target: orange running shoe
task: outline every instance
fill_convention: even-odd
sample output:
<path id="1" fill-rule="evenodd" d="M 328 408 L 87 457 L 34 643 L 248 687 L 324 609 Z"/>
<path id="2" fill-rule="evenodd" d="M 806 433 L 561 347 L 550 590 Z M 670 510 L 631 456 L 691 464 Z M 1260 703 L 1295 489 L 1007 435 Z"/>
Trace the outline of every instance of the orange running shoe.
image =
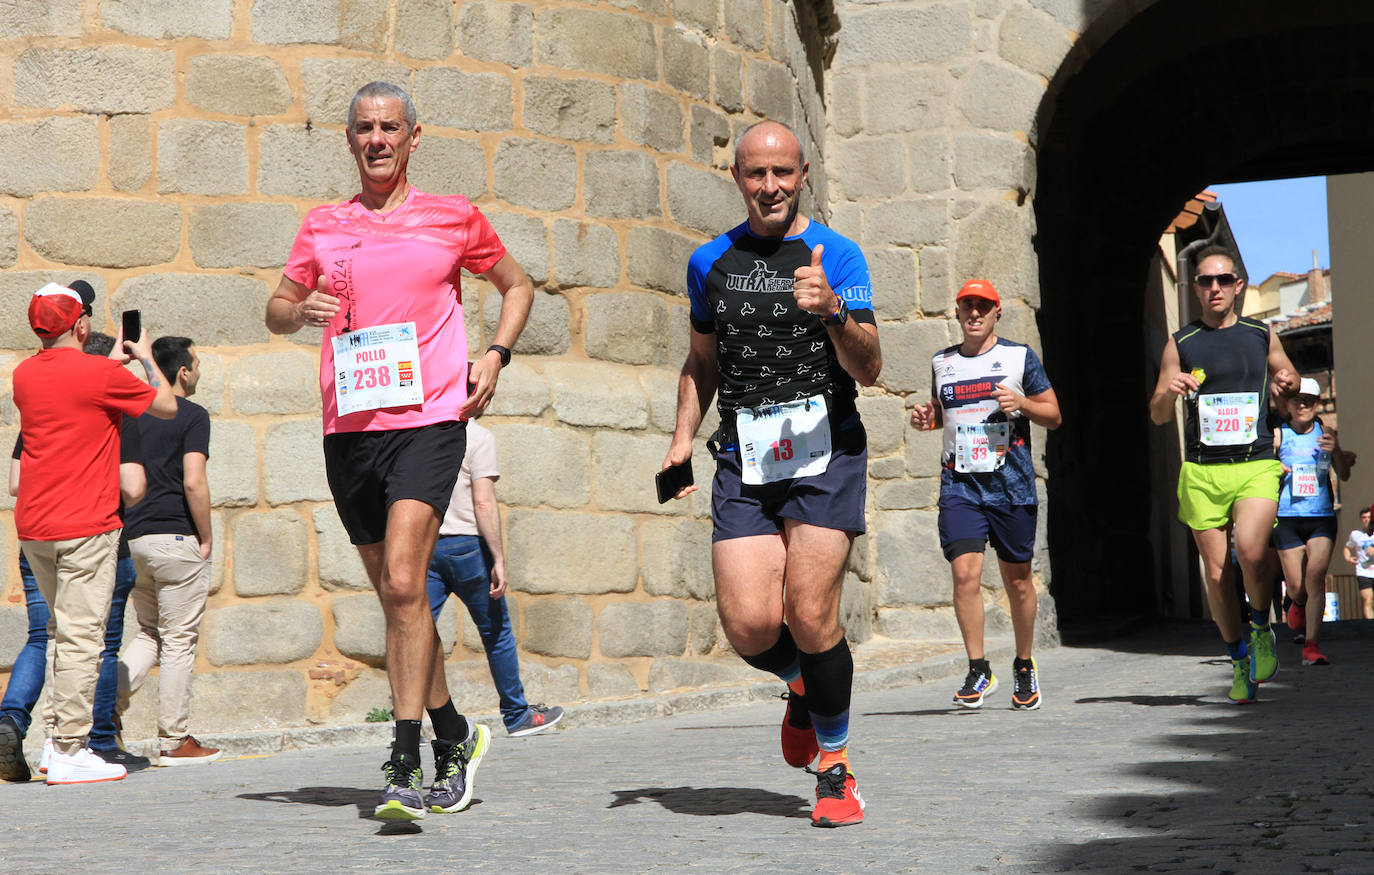
<path id="1" fill-rule="evenodd" d="M 1305 614 L 1305 605 L 1290 601 L 1286 614 L 1286 622 L 1290 629 L 1300 633 L 1305 632 L 1306 621 Z"/>
<path id="2" fill-rule="evenodd" d="M 811 816 L 812 826 L 830 828 L 860 823 L 863 819 L 865 803 L 857 788 L 856 778 L 844 762 L 840 762 L 821 772 L 807 768 L 808 772 L 817 775 L 816 803 Z"/>
<path id="3" fill-rule="evenodd" d="M 800 768 L 808 766 L 819 754 L 819 747 L 805 702 L 805 698 L 790 691 L 782 696 L 788 703 L 781 729 L 781 748 L 785 760 L 791 767 Z M 794 721 L 794 709 L 797 715 Z"/>

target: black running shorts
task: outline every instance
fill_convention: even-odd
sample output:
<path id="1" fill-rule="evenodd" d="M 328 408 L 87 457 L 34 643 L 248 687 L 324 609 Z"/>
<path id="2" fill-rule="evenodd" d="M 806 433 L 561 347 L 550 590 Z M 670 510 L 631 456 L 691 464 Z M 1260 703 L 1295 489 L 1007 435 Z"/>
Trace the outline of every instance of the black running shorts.
<path id="1" fill-rule="evenodd" d="M 460 470 L 466 447 L 466 422 L 450 421 L 407 429 L 334 433 L 325 436 L 323 445 L 328 480 L 338 514 L 354 545 L 379 543 L 385 539 L 388 510 L 396 500 L 413 499 L 431 505 L 441 520 L 447 510 Z"/>

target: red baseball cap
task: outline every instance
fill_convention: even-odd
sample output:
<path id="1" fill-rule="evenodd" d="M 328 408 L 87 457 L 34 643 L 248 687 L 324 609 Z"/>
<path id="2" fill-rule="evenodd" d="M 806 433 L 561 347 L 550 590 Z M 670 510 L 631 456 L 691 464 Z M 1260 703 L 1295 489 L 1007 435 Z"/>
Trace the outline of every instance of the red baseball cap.
<path id="1" fill-rule="evenodd" d="M 85 311 L 85 302 L 81 294 L 69 288 L 53 283 L 48 283 L 34 293 L 27 311 L 31 327 L 38 336 L 49 339 L 55 338 L 70 330 Z"/>
<path id="2" fill-rule="evenodd" d="M 991 301 L 1000 306 L 1000 298 L 992 283 L 984 279 L 969 279 L 962 287 L 956 295 L 956 301 L 966 297 L 976 297 Z"/>

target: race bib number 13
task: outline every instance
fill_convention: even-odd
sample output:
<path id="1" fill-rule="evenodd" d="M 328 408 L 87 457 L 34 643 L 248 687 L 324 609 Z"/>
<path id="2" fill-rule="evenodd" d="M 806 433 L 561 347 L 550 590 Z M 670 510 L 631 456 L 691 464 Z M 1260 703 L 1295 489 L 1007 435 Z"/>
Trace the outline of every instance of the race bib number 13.
<path id="1" fill-rule="evenodd" d="M 360 411 L 422 404 L 424 399 L 415 322 L 406 322 L 375 326 L 333 337 L 336 403 L 339 415 L 346 415 Z"/>

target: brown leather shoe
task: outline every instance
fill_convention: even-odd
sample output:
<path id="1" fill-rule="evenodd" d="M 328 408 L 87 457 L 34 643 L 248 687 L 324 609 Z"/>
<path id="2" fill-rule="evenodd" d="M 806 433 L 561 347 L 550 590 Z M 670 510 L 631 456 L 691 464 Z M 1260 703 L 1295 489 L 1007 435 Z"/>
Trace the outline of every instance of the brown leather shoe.
<path id="1" fill-rule="evenodd" d="M 157 764 L 161 766 L 178 766 L 213 762 L 221 757 L 222 753 L 219 749 L 202 746 L 193 736 L 187 736 L 179 746 L 173 750 L 161 750 L 158 759 Z"/>

